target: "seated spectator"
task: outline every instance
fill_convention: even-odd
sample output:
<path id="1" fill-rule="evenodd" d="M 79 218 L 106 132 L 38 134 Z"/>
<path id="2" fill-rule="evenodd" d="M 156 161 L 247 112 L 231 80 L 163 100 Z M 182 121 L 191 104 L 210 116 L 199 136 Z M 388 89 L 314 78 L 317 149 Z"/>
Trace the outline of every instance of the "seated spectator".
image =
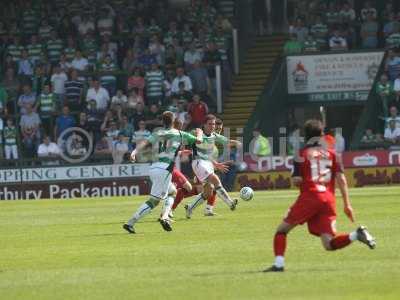
<path id="1" fill-rule="evenodd" d="M 38 114 L 34 112 L 33 108 L 31 104 L 28 104 L 25 106 L 26 112 L 21 118 L 20 123 L 21 132 L 22 136 L 22 142 L 24 146 L 25 152 L 27 157 L 33 158 L 36 153 L 36 150 L 39 144 L 40 140 L 40 127 L 41 121 Z"/>
<path id="2" fill-rule="evenodd" d="M 150 53 L 154 56 L 158 64 L 163 65 L 164 65 L 165 59 L 165 47 L 164 45 L 160 43 L 158 36 L 154 35 L 151 39 L 149 46 Z"/>
<path id="3" fill-rule="evenodd" d="M 5 159 L 9 160 L 12 159 L 17 159 L 19 158 L 18 151 L 18 147 L 17 143 L 18 137 L 18 131 L 14 124 L 13 120 L 10 116 L 7 120 L 7 123 L 3 130 Z"/>
<path id="4" fill-rule="evenodd" d="M 32 35 L 31 38 L 30 43 L 26 48 L 28 52 L 29 59 L 35 66 L 40 62 L 44 60 L 44 48 L 42 44 L 38 42 L 38 36 L 36 35 Z"/>
<path id="5" fill-rule="evenodd" d="M 97 109 L 97 105 L 96 101 L 93 99 L 89 101 L 89 104 L 86 112 L 89 131 L 93 136 L 96 142 L 100 139 L 101 133 L 99 129 L 102 123 L 102 122 L 104 111 Z"/>
<path id="6" fill-rule="evenodd" d="M 87 35 L 90 32 L 94 32 L 95 30 L 95 26 L 94 22 L 90 19 L 90 14 L 88 13 L 83 13 L 81 22 L 79 23 L 78 30 L 79 34 L 83 37 Z"/>
<path id="7" fill-rule="evenodd" d="M 330 50 L 335 51 L 343 51 L 348 49 L 347 41 L 346 40 L 342 35 L 342 34 L 338 29 L 334 30 L 333 35 L 329 40 L 329 44 Z"/>
<path id="8" fill-rule="evenodd" d="M 342 24 L 345 23 L 353 24 L 356 18 L 356 15 L 354 10 L 351 6 L 349 2 L 344 2 L 342 8 L 339 13 L 341 22 Z"/>
<path id="9" fill-rule="evenodd" d="M 62 51 L 64 47 L 63 42 L 58 36 L 57 32 L 53 29 L 50 33 L 50 39 L 46 42 L 47 56 L 48 60 L 53 64 L 55 64 L 59 62 L 60 56 Z"/>
<path id="10" fill-rule="evenodd" d="M 143 99 L 138 93 L 138 89 L 137 88 L 132 88 L 130 91 L 128 99 L 127 97 L 126 107 L 129 109 L 135 109 L 137 105 L 139 102 L 144 104 L 144 100 Z"/>
<path id="11" fill-rule="evenodd" d="M 133 122 L 135 130 L 136 129 L 137 129 L 139 125 L 138 125 L 140 121 L 145 121 L 146 117 L 146 115 L 144 103 L 140 102 L 138 102 L 135 109 L 133 114 L 131 116 L 131 121 Z"/>
<path id="12" fill-rule="evenodd" d="M 18 75 L 22 76 L 22 78 L 32 76 L 34 72 L 34 63 L 30 58 L 27 50 L 25 48 L 22 52 L 20 60 L 18 62 Z"/>
<path id="13" fill-rule="evenodd" d="M 193 97 L 192 93 L 185 90 L 185 83 L 180 81 L 178 86 L 179 88 L 178 92 L 173 94 L 173 96 L 179 100 L 183 100 L 185 103 L 189 102 L 192 98 Z"/>
<path id="14" fill-rule="evenodd" d="M 177 75 L 173 81 L 172 84 L 171 90 L 173 94 L 179 92 L 179 83 L 183 82 L 184 84 L 184 90 L 188 92 L 191 92 L 193 87 L 192 86 L 192 82 L 189 76 L 185 75 L 184 70 L 183 68 L 179 67 L 176 71 L 176 75 Z"/>
<path id="15" fill-rule="evenodd" d="M 389 127 L 385 129 L 384 136 L 385 142 L 389 144 L 389 146 L 391 146 L 400 145 L 400 128 L 398 127 L 396 127 L 396 121 L 394 120 L 390 120 L 389 123 Z"/>
<path id="16" fill-rule="evenodd" d="M 67 80 L 68 82 L 68 78 L 65 72 L 61 69 L 60 65 L 56 64 L 53 68 L 53 73 L 50 80 L 52 85 L 53 89 L 52 89 L 57 101 L 56 102 L 56 106 L 58 110 L 62 107 L 64 103 L 65 91 L 65 84 Z"/>
<path id="17" fill-rule="evenodd" d="M 364 22 L 361 27 L 362 47 L 365 48 L 376 48 L 377 46 L 378 41 L 377 37 L 378 31 L 378 23 L 376 22 L 372 12 L 367 15 L 367 19 Z"/>
<path id="18" fill-rule="evenodd" d="M 155 55 L 151 54 L 150 49 L 146 48 L 142 54 L 142 55 L 139 56 L 138 61 L 138 65 L 142 67 L 145 70 L 149 70 L 153 64 L 157 64 L 158 63 L 156 58 Z"/>
<path id="19" fill-rule="evenodd" d="M 289 55 L 298 54 L 302 52 L 303 48 L 303 44 L 297 40 L 297 38 L 295 34 L 293 32 L 290 36 L 290 40 L 287 41 L 284 46 L 284 51 L 285 55 Z"/>
<path id="20" fill-rule="evenodd" d="M 389 50 L 388 52 L 387 59 L 385 63 L 385 72 L 388 73 L 390 82 L 391 81 L 394 81 L 400 74 L 400 59 L 399 55 L 392 50 Z"/>
<path id="21" fill-rule="evenodd" d="M 129 121 L 128 116 L 124 114 L 122 114 L 121 117 L 119 124 L 119 131 L 127 138 L 129 143 L 131 142 L 131 139 L 134 132 L 134 127 L 132 123 L 130 122 Z"/>
<path id="22" fill-rule="evenodd" d="M 100 16 L 97 22 L 97 29 L 100 35 L 100 36 L 109 35 L 109 36 L 112 34 L 113 30 L 114 22 L 110 15 L 109 14 L 109 10 L 105 8 L 102 8 L 100 14 Z"/>
<path id="23" fill-rule="evenodd" d="M 67 58 L 66 54 L 63 51 L 60 56 L 60 58 L 59 65 L 63 73 L 68 73 L 72 66 L 71 62 L 68 61 Z"/>
<path id="24" fill-rule="evenodd" d="M 62 110 L 62 114 L 61 115 L 57 117 L 55 126 L 54 131 L 54 135 L 55 139 L 53 140 L 57 140 L 63 132 L 69 128 L 74 127 L 76 123 L 74 117 L 70 115 L 70 111 L 68 106 L 64 106 Z"/>
<path id="25" fill-rule="evenodd" d="M 308 29 L 305 25 L 303 20 L 299 18 L 298 18 L 295 25 L 290 33 L 295 34 L 298 42 L 303 43 L 305 40 L 308 34 Z"/>
<path id="26" fill-rule="evenodd" d="M 316 18 L 315 22 L 311 27 L 310 33 L 312 33 L 316 40 L 318 44 L 318 48 L 321 50 L 326 50 L 327 48 L 328 27 L 323 21 L 322 16 L 318 15 Z"/>
<path id="27" fill-rule="evenodd" d="M 51 126 L 51 120 L 54 114 L 57 112 L 56 107 L 56 98 L 54 94 L 52 93 L 50 83 L 46 82 L 44 86 L 42 92 L 38 98 L 38 100 L 40 107 L 40 115 L 44 126 L 46 131 L 49 131 Z"/>
<path id="28" fill-rule="evenodd" d="M 202 101 L 199 95 L 195 94 L 193 97 L 193 102 L 191 102 L 188 106 L 188 113 L 190 117 L 191 122 L 190 125 L 192 128 L 201 128 L 209 111 L 206 103 Z"/>
<path id="29" fill-rule="evenodd" d="M 74 69 L 80 72 L 83 72 L 87 70 L 89 64 L 88 59 L 82 56 L 82 52 L 79 50 L 78 49 L 75 53 L 74 59 L 73 59 L 71 64 L 73 69 Z"/>
<path id="30" fill-rule="evenodd" d="M 198 94 L 205 98 L 210 95 L 211 95 L 211 83 L 206 68 L 202 65 L 201 61 L 195 61 L 195 62 L 192 69 L 189 74 L 189 78 L 190 77 L 193 84 L 193 92 Z"/>
<path id="31" fill-rule="evenodd" d="M 393 121 L 395 122 L 396 128 L 400 128 L 400 116 L 398 115 L 398 111 L 396 106 L 391 106 L 389 110 L 389 117 L 385 119 L 385 128 L 388 128 L 389 126 L 390 121 L 394 120 Z"/>
<path id="32" fill-rule="evenodd" d="M 396 28 L 386 39 L 386 48 L 390 49 L 399 48 L 400 46 L 400 28 Z"/>
<path id="33" fill-rule="evenodd" d="M 84 87 L 83 82 L 78 79 L 78 73 L 76 69 L 72 69 L 70 72 L 69 80 L 65 81 L 65 102 L 72 111 L 80 111 L 82 108 L 82 101 L 83 91 Z"/>
<path id="34" fill-rule="evenodd" d="M 21 115 L 23 115 L 27 113 L 27 106 L 29 106 L 34 110 L 32 111 L 36 111 L 39 104 L 39 103 L 36 98 L 36 95 L 32 92 L 32 88 L 30 84 L 25 84 L 23 87 L 23 94 L 19 96 L 17 105 L 20 107 L 20 111 Z"/>
<path id="35" fill-rule="evenodd" d="M 122 63 L 122 70 L 126 72 L 130 73 L 134 72 L 135 69 L 138 65 L 135 53 L 132 49 L 128 49 L 126 52 L 125 56 Z M 129 82 L 128 80 L 128 84 L 129 86 Z"/>
<path id="36" fill-rule="evenodd" d="M 56 143 L 52 142 L 51 141 L 49 136 L 45 135 L 43 138 L 43 143 L 39 145 L 37 152 L 38 157 L 42 159 L 43 159 L 41 163 L 43 165 L 58 165 L 60 160 L 56 159 L 59 157 L 60 153 L 60 149 Z"/>
<path id="37" fill-rule="evenodd" d="M 366 21 L 367 20 L 369 15 L 372 15 L 375 20 L 377 17 L 377 10 L 373 7 L 372 6 L 371 1 L 366 1 L 364 4 L 364 6 L 361 11 L 361 19 L 362 21 Z"/>
<path id="38" fill-rule="evenodd" d="M 108 107 L 108 104 L 110 100 L 109 92 L 104 88 L 100 85 L 100 81 L 96 78 L 93 78 L 91 87 L 89 88 L 87 92 L 86 99 L 87 103 L 90 100 L 95 100 L 97 109 L 105 111 Z"/>
<path id="39" fill-rule="evenodd" d="M 69 36 L 67 40 L 67 46 L 63 51 L 64 55 L 65 53 L 66 60 L 67 62 L 72 63 L 73 58 L 74 59 L 77 48 L 76 42 L 73 36 Z"/>
<path id="40" fill-rule="evenodd" d="M 393 99 L 394 92 L 393 85 L 389 80 L 388 82 L 388 78 L 386 74 L 383 74 L 380 79 L 380 80 L 377 84 L 376 88 L 376 92 L 380 97 L 381 102 L 382 101 L 383 115 L 386 119 L 388 116 L 388 109 L 389 105 Z M 399 84 L 399 89 L 398 93 L 400 93 L 400 81 Z"/>
<path id="41" fill-rule="evenodd" d="M 41 24 L 39 28 L 39 37 L 42 42 L 47 42 L 50 38 L 52 30 L 53 32 L 53 27 L 50 25 L 49 24 L 47 18 L 43 18 L 41 22 Z"/>
<path id="42" fill-rule="evenodd" d="M 45 83 L 50 82 L 50 80 L 49 76 L 47 76 L 45 68 L 45 66 L 39 65 L 35 67 L 35 71 L 33 77 L 32 75 L 31 80 L 32 92 L 37 96 L 39 96 L 42 92 L 43 87 Z"/>
<path id="43" fill-rule="evenodd" d="M 396 18 L 394 11 L 391 11 L 389 15 L 388 14 L 388 19 L 386 23 L 385 22 L 383 30 L 384 36 L 386 38 L 387 38 L 392 34 L 396 32 L 400 29 L 400 23 Z"/>
<path id="44" fill-rule="evenodd" d="M 123 92 L 123 90 L 119 89 L 118 89 L 115 96 L 112 97 L 111 102 L 111 109 L 115 109 L 113 107 L 116 105 L 120 105 L 123 109 L 126 108 L 128 102 L 128 98 L 127 97 Z"/>
<path id="45" fill-rule="evenodd" d="M 196 49 L 196 47 L 195 43 L 191 43 L 189 49 L 185 52 L 184 57 L 185 69 L 189 72 L 191 71 L 195 63 L 202 60 L 202 53 Z"/>
<path id="46" fill-rule="evenodd" d="M 78 124 L 77 122 L 76 127 L 80 128 L 89 133 L 90 133 L 91 130 L 86 112 L 80 112 L 79 115 L 78 120 Z"/>
<path id="47" fill-rule="evenodd" d="M 141 71 L 139 67 L 134 67 L 132 75 L 128 78 L 127 87 L 127 91 L 129 91 L 133 88 L 137 88 L 138 90 L 138 92 L 137 92 L 143 99 L 144 94 L 145 82 L 145 80 L 141 73 Z"/>
<path id="48" fill-rule="evenodd" d="M 107 137 L 107 136 L 104 135 L 95 145 L 94 154 L 98 156 L 110 155 L 112 152 L 112 150 L 111 143 Z"/>
<path id="49" fill-rule="evenodd" d="M 102 130 L 104 129 L 106 130 L 104 130 L 107 137 L 112 141 L 116 139 L 119 133 L 119 131 L 117 123 L 115 120 L 110 120 L 110 122 L 108 124 L 109 126 L 105 128 L 102 126 Z"/>
<path id="50" fill-rule="evenodd" d="M 373 133 L 372 129 L 368 128 L 370 129 L 366 129 L 365 133 L 361 140 L 362 147 L 365 148 L 375 148 L 381 146 L 383 141 L 381 135 Z"/>
<path id="51" fill-rule="evenodd" d="M 125 154 L 128 153 L 129 148 L 128 144 L 127 139 L 122 132 L 119 132 L 116 138 L 112 143 L 112 151 L 113 163 L 116 164 L 121 164 L 123 161 Z"/>
<path id="52" fill-rule="evenodd" d="M 151 104 L 149 110 L 145 115 L 145 119 L 146 127 L 151 131 L 152 131 L 157 127 L 162 126 L 162 112 L 157 104 Z"/>
<path id="53" fill-rule="evenodd" d="M 310 33 L 306 38 L 306 39 L 303 43 L 302 47 L 304 52 L 307 53 L 318 52 L 319 50 L 318 42 L 317 41 L 314 37 L 312 33 Z"/>

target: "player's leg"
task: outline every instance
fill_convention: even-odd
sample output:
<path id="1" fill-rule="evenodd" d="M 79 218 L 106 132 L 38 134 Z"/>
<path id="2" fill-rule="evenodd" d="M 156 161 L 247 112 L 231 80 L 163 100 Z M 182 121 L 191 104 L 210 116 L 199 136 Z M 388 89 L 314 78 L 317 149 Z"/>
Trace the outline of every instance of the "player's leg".
<path id="1" fill-rule="evenodd" d="M 230 208 L 231 210 L 235 210 L 236 206 L 237 206 L 238 200 L 236 199 L 231 199 L 231 198 L 223 186 L 218 176 L 214 173 L 207 178 L 207 182 L 213 185 L 216 193 L 218 197 L 224 201 Z"/>
<path id="2" fill-rule="evenodd" d="M 213 210 L 215 205 L 216 199 L 216 192 L 213 188 L 211 194 L 208 198 L 204 213 L 205 216 L 214 216 L 216 215 L 214 211 Z"/>
<path id="3" fill-rule="evenodd" d="M 207 185 L 206 183 L 203 185 L 202 192 L 198 194 L 190 204 L 186 205 L 185 204 L 186 216 L 189 220 L 190 219 L 192 215 L 194 210 L 204 202 L 211 194 L 212 190 L 209 185 Z"/>
<path id="4" fill-rule="evenodd" d="M 162 199 L 154 196 L 150 196 L 148 200 L 141 205 L 128 221 L 127 223 L 123 225 L 124 226 L 122 227 L 130 233 L 135 233 L 134 225 L 141 219 L 148 214 L 159 204 Z"/>
<path id="5" fill-rule="evenodd" d="M 167 220 L 169 219 L 169 215 L 171 211 L 174 201 L 176 194 L 177 193 L 175 185 L 171 183 L 169 187 L 168 195 L 164 202 L 160 218 L 162 220 Z"/>
<path id="6" fill-rule="evenodd" d="M 320 238 L 322 242 L 323 247 L 328 251 L 333 251 L 341 249 L 346 247 L 350 245 L 354 241 L 359 241 L 367 245 L 370 249 L 374 249 L 376 245 L 375 239 L 367 230 L 364 226 L 361 226 L 356 230 L 350 233 L 345 233 L 333 235 L 329 234 L 321 234 Z"/>
<path id="7" fill-rule="evenodd" d="M 273 242 L 273 247 L 275 259 L 273 265 L 270 267 L 264 270 L 264 272 L 280 272 L 284 271 L 285 259 L 285 254 L 287 243 L 287 235 L 292 229 L 296 227 L 296 225 L 287 223 L 288 222 L 283 221 L 278 227 L 275 234 Z"/>
<path id="8" fill-rule="evenodd" d="M 177 187 L 177 193 L 175 198 L 174 203 L 172 207 L 172 210 L 175 210 L 182 201 L 185 198 L 193 196 L 197 194 L 195 190 L 191 184 L 187 179 L 186 181 L 181 187 Z"/>

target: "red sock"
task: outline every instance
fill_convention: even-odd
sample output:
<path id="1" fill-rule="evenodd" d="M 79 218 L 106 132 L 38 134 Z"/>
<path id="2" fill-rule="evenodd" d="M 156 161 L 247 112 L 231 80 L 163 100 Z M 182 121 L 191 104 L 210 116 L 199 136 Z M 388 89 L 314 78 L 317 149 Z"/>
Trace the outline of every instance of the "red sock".
<path id="1" fill-rule="evenodd" d="M 284 256 L 286 248 L 286 234 L 284 233 L 276 233 L 274 239 L 273 245 L 274 249 L 274 252 L 275 256 Z"/>
<path id="2" fill-rule="evenodd" d="M 334 237 L 330 242 L 331 248 L 334 250 L 340 249 L 345 247 L 349 245 L 351 242 L 350 237 L 349 239 L 349 234 L 342 234 Z"/>
<path id="3" fill-rule="evenodd" d="M 172 210 L 175 210 L 176 208 L 181 202 L 184 198 L 196 195 L 196 193 L 193 188 L 191 192 L 187 192 L 184 188 L 179 188 L 176 195 L 173 206 L 172 205 Z"/>
<path id="4" fill-rule="evenodd" d="M 208 198 L 207 203 L 208 205 L 213 206 L 215 205 L 216 199 L 216 192 L 214 191 L 212 195 Z"/>

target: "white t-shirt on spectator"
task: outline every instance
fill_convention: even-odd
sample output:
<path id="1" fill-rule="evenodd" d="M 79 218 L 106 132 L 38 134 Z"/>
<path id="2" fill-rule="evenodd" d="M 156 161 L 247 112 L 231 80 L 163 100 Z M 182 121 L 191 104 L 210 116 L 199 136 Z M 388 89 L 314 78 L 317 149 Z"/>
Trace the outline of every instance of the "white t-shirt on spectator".
<path id="1" fill-rule="evenodd" d="M 347 43 L 346 39 L 340 36 L 339 37 L 333 36 L 332 36 L 329 41 L 329 47 L 332 49 L 343 49 L 347 48 Z"/>
<path id="2" fill-rule="evenodd" d="M 384 134 L 384 138 L 387 139 L 395 139 L 400 137 L 400 128 L 396 128 L 392 131 L 390 128 L 386 128 Z"/>
<path id="3" fill-rule="evenodd" d="M 44 144 L 44 143 L 39 145 L 37 153 L 39 157 L 47 157 L 51 154 L 60 154 L 60 150 L 57 144 L 53 142 L 50 142 L 49 145 Z"/>
<path id="4" fill-rule="evenodd" d="M 85 58 L 83 57 L 79 59 L 75 58 L 72 61 L 72 68 L 73 68 L 79 71 L 83 71 L 87 68 L 88 64 L 88 60 Z"/>
<path id="5" fill-rule="evenodd" d="M 97 109 L 103 110 L 107 109 L 108 103 L 110 101 L 110 97 L 108 92 L 105 88 L 101 87 L 97 90 L 94 88 L 89 88 L 87 92 L 86 101 L 88 102 L 93 99 L 96 101 L 97 105 Z"/>
<path id="6" fill-rule="evenodd" d="M 110 35 L 112 34 L 113 22 L 114 21 L 110 18 L 102 18 L 98 20 L 97 25 L 98 28 L 100 32 L 100 36 L 101 34 L 102 36 L 107 34 Z"/>
<path id="7" fill-rule="evenodd" d="M 400 90 L 400 78 L 397 78 L 394 82 L 394 91 L 399 92 Z"/>
<path id="8" fill-rule="evenodd" d="M 56 94 L 64 94 L 65 92 L 65 83 L 68 79 L 67 75 L 63 72 L 59 72 L 61 73 L 56 73 L 51 76 L 51 81 L 53 89 L 53 92 Z"/>
<path id="9" fill-rule="evenodd" d="M 345 142 L 344 137 L 340 134 L 336 134 L 335 137 L 335 149 L 337 153 L 343 153 L 345 150 Z"/>
<path id="10" fill-rule="evenodd" d="M 185 86 L 184 90 L 187 91 L 192 91 L 192 84 L 191 80 L 188 76 L 184 75 L 181 77 L 177 77 L 173 80 L 172 84 L 172 88 L 171 89 L 172 93 L 177 93 L 179 90 L 179 84 L 180 82 L 184 82 L 185 83 L 184 87 Z"/>
<path id="11" fill-rule="evenodd" d="M 396 125 L 396 128 L 400 128 L 400 117 L 398 116 L 396 117 L 389 117 L 385 119 L 385 127 L 388 128 L 389 126 L 389 122 L 392 120 L 394 120 Z"/>
<path id="12" fill-rule="evenodd" d="M 78 27 L 78 30 L 81 35 L 86 35 L 89 31 L 93 31 L 95 30 L 95 26 L 93 22 L 91 21 L 87 21 L 85 22 L 81 22 Z"/>
<path id="13" fill-rule="evenodd" d="M 183 125 L 188 119 L 188 112 L 184 111 L 182 112 L 176 112 L 175 116 L 177 120 L 178 119 Z"/>
<path id="14" fill-rule="evenodd" d="M 184 62 L 188 64 L 193 65 L 196 61 L 200 61 L 202 60 L 202 56 L 200 52 L 198 51 L 193 51 L 195 52 L 190 51 L 186 51 L 184 55 Z"/>

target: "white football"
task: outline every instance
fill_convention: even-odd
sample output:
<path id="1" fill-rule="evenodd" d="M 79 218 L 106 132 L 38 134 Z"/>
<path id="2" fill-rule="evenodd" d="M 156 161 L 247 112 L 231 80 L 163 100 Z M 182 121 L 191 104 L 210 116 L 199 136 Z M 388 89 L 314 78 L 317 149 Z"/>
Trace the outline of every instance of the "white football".
<path id="1" fill-rule="evenodd" d="M 249 201 L 253 198 L 254 194 L 253 189 L 249 187 L 243 187 L 240 191 L 240 198 L 245 201 Z"/>

